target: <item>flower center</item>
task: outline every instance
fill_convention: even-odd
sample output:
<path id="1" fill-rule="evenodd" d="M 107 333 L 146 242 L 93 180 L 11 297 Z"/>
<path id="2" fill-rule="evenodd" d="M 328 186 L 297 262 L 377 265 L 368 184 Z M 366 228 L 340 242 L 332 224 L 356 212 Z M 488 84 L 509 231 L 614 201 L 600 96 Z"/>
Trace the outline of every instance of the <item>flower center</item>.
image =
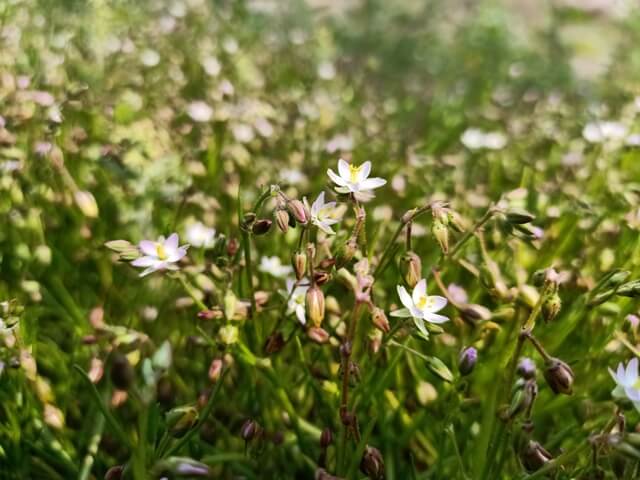
<path id="1" fill-rule="evenodd" d="M 349 165 L 350 176 L 350 180 L 352 183 L 356 183 L 358 175 L 361 169 L 361 166 L 359 166 Z"/>
<path id="2" fill-rule="evenodd" d="M 425 295 L 420 297 L 416 305 L 418 309 L 423 310 L 426 308 L 430 308 L 433 304 L 433 300 L 429 297 Z"/>
<path id="3" fill-rule="evenodd" d="M 157 243 L 156 246 L 157 257 L 161 260 L 165 260 L 169 257 L 168 256 L 165 249 L 163 244 Z"/>

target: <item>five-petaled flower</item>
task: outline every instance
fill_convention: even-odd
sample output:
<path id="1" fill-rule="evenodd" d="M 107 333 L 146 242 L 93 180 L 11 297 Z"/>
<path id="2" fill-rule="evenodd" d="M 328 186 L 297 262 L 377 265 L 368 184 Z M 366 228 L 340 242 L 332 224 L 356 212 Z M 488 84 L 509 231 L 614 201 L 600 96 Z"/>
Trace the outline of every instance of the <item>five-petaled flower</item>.
<path id="1" fill-rule="evenodd" d="M 386 180 L 378 177 L 372 178 L 368 178 L 371 170 L 371 162 L 368 161 L 359 166 L 348 164 L 344 159 L 339 159 L 338 164 L 338 175 L 332 170 L 328 168 L 327 173 L 330 178 L 337 186 L 336 191 L 340 193 L 352 193 L 357 197 L 364 199 L 370 198 L 372 195 L 371 190 L 378 188 L 386 184 Z"/>
<path id="2" fill-rule="evenodd" d="M 422 279 L 416 284 L 411 296 L 404 286 L 398 286 L 397 291 L 400 299 L 405 308 L 391 313 L 392 316 L 401 317 L 412 317 L 417 328 L 427 338 L 429 334 L 424 324 L 425 319 L 428 323 L 439 324 L 449 321 L 448 317 L 436 313 L 446 306 L 447 302 L 446 298 L 438 295 L 427 295 L 427 284 L 426 279 Z"/>
<path id="3" fill-rule="evenodd" d="M 202 222 L 195 222 L 190 224 L 186 227 L 185 236 L 186 239 L 189 244 L 195 247 L 209 249 L 215 245 L 215 236 L 216 232 L 215 229 L 207 227 Z"/>
<path id="4" fill-rule="evenodd" d="M 301 285 L 296 285 L 295 281 L 289 278 L 286 282 L 287 291 L 285 296 L 288 298 L 287 315 L 294 313 L 302 325 L 306 325 L 306 314 L 305 310 L 306 294 L 309 287 Z"/>
<path id="5" fill-rule="evenodd" d="M 140 277 L 145 276 L 156 271 L 165 270 L 178 270 L 176 263 L 186 256 L 188 245 L 179 246 L 179 238 L 177 233 L 173 233 L 166 239 L 161 236 L 157 241 L 143 240 L 138 245 L 139 249 L 143 255 L 130 263 L 136 267 L 147 267 L 140 273 Z"/>
<path id="6" fill-rule="evenodd" d="M 329 202 L 325 203 L 325 192 L 321 192 L 311 206 L 309 208 L 306 196 L 303 200 L 305 205 L 310 212 L 311 217 L 310 220 L 312 224 L 316 225 L 319 229 L 330 235 L 336 234 L 331 227 L 331 225 L 338 223 L 338 219 L 334 218 L 336 202 Z"/>
<path id="7" fill-rule="evenodd" d="M 631 401 L 636 409 L 640 412 L 640 379 L 638 373 L 638 358 L 633 358 L 627 365 L 626 369 L 622 362 L 618 364 L 616 373 L 610 369 L 608 370 L 616 383 L 616 388 L 613 390 L 612 395 L 617 398 L 626 398 Z"/>

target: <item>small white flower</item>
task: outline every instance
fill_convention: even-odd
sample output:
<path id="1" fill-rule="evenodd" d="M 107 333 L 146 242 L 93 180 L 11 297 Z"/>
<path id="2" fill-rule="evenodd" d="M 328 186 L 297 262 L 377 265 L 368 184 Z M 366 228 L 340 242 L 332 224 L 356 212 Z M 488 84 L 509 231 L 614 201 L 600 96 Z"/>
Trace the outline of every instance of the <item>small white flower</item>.
<path id="1" fill-rule="evenodd" d="M 436 313 L 447 305 L 447 298 L 436 295 L 431 296 L 427 295 L 427 284 L 426 279 L 422 279 L 415 285 L 411 296 L 404 286 L 398 286 L 397 291 L 400 299 L 405 308 L 394 312 L 390 315 L 398 317 L 413 317 L 415 325 L 423 335 L 428 337 L 428 332 L 425 327 L 424 321 L 436 324 L 444 323 L 448 321 L 448 317 Z"/>
<path id="2" fill-rule="evenodd" d="M 338 219 L 333 218 L 336 202 L 331 202 L 325 203 L 325 193 L 321 192 L 317 198 L 309 208 L 306 197 L 303 198 L 305 206 L 310 210 L 311 218 L 311 223 L 315 225 L 324 232 L 330 235 L 336 234 L 331 227 L 331 225 L 338 223 Z"/>
<path id="3" fill-rule="evenodd" d="M 191 103 L 187 107 L 187 113 L 191 119 L 197 122 L 206 122 L 210 121 L 213 115 L 213 110 L 208 104 L 203 101 L 196 101 Z"/>
<path id="4" fill-rule="evenodd" d="M 491 132 L 485 132 L 476 128 L 468 128 L 462 135 L 460 139 L 464 146 L 471 150 L 477 150 L 483 148 L 494 150 L 499 150 L 505 147 L 507 143 L 507 137 L 502 133 L 497 131 Z"/>
<path id="5" fill-rule="evenodd" d="M 287 315 L 295 313 L 297 318 L 302 325 L 306 325 L 306 314 L 305 305 L 308 286 L 297 286 L 294 290 L 295 282 L 291 279 L 287 279 L 286 284 L 287 287 L 286 298 L 289 298 L 287 308 Z"/>
<path id="6" fill-rule="evenodd" d="M 612 369 L 608 369 L 610 373 L 617 385 L 616 386 L 612 393 L 613 396 L 619 398 L 626 398 L 630 400 L 638 411 L 640 411 L 640 380 L 638 374 L 638 358 L 633 358 L 627 365 L 626 370 L 622 362 L 618 364 L 617 370 L 615 373 Z"/>
<path id="7" fill-rule="evenodd" d="M 185 234 L 186 241 L 191 245 L 199 248 L 201 247 L 207 249 L 212 248 L 215 243 L 215 236 L 216 232 L 215 229 L 207 227 L 202 222 L 195 222 L 187 226 Z"/>
<path id="8" fill-rule="evenodd" d="M 340 193 L 353 193 L 357 196 L 362 196 L 366 198 L 371 196 L 371 190 L 378 188 L 386 184 L 386 180 L 378 177 L 372 178 L 368 178 L 371 170 L 371 162 L 368 161 L 359 166 L 351 165 L 344 160 L 339 158 L 338 165 L 338 169 L 339 175 L 335 174 L 333 170 L 328 169 L 327 173 L 330 179 L 339 187 L 335 189 Z"/>
<path id="9" fill-rule="evenodd" d="M 136 267 L 146 267 L 144 271 L 140 274 L 140 278 L 156 271 L 165 270 L 178 270 L 176 263 L 182 259 L 186 254 L 189 245 L 179 246 L 179 238 L 177 233 L 173 233 L 166 239 L 161 236 L 157 241 L 143 240 L 139 243 L 139 249 L 144 255 L 132 261 L 131 264 Z"/>
<path id="10" fill-rule="evenodd" d="M 585 126 L 582 133 L 584 138 L 591 143 L 602 143 L 608 141 L 621 141 L 625 139 L 628 133 L 628 129 L 623 123 L 612 121 L 599 121 L 589 123 Z"/>
<path id="11" fill-rule="evenodd" d="M 258 268 L 261 272 L 269 274 L 277 278 L 283 278 L 289 275 L 293 272 L 292 266 L 286 265 L 282 265 L 280 258 L 275 256 L 270 257 L 262 257 L 261 262 Z"/>

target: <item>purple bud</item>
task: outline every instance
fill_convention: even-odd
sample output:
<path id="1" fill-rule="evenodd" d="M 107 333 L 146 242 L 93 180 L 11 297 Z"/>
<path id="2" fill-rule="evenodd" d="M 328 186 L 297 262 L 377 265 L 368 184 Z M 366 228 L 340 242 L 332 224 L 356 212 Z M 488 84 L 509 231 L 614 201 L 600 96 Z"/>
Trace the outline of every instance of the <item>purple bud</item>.
<path id="1" fill-rule="evenodd" d="M 469 375 L 473 370 L 477 362 L 478 354 L 476 348 L 472 347 L 467 347 L 461 351 L 459 357 L 459 361 L 458 365 L 460 373 L 463 376 Z"/>
<path id="2" fill-rule="evenodd" d="M 527 379 L 535 378 L 536 374 L 536 367 L 535 362 L 531 359 L 527 357 L 522 357 L 519 362 L 517 369 L 517 373 L 524 378 Z"/>

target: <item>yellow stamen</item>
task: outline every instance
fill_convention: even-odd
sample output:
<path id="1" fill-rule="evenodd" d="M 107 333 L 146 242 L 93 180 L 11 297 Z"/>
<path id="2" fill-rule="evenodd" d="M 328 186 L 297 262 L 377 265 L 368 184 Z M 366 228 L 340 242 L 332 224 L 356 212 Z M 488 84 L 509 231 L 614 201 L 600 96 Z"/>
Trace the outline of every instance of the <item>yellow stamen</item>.
<path id="1" fill-rule="evenodd" d="M 424 310 L 425 308 L 429 309 L 433 306 L 434 302 L 432 297 L 427 296 L 421 296 L 418 301 L 416 305 L 420 310 Z"/>
<path id="2" fill-rule="evenodd" d="M 362 167 L 360 166 L 349 165 L 350 177 L 350 181 L 354 183 L 357 182 L 357 178 L 360 171 Z"/>
<path id="3" fill-rule="evenodd" d="M 163 245 L 164 244 L 158 243 L 156 245 L 156 249 L 157 255 L 160 260 L 166 260 L 168 256 Z"/>

